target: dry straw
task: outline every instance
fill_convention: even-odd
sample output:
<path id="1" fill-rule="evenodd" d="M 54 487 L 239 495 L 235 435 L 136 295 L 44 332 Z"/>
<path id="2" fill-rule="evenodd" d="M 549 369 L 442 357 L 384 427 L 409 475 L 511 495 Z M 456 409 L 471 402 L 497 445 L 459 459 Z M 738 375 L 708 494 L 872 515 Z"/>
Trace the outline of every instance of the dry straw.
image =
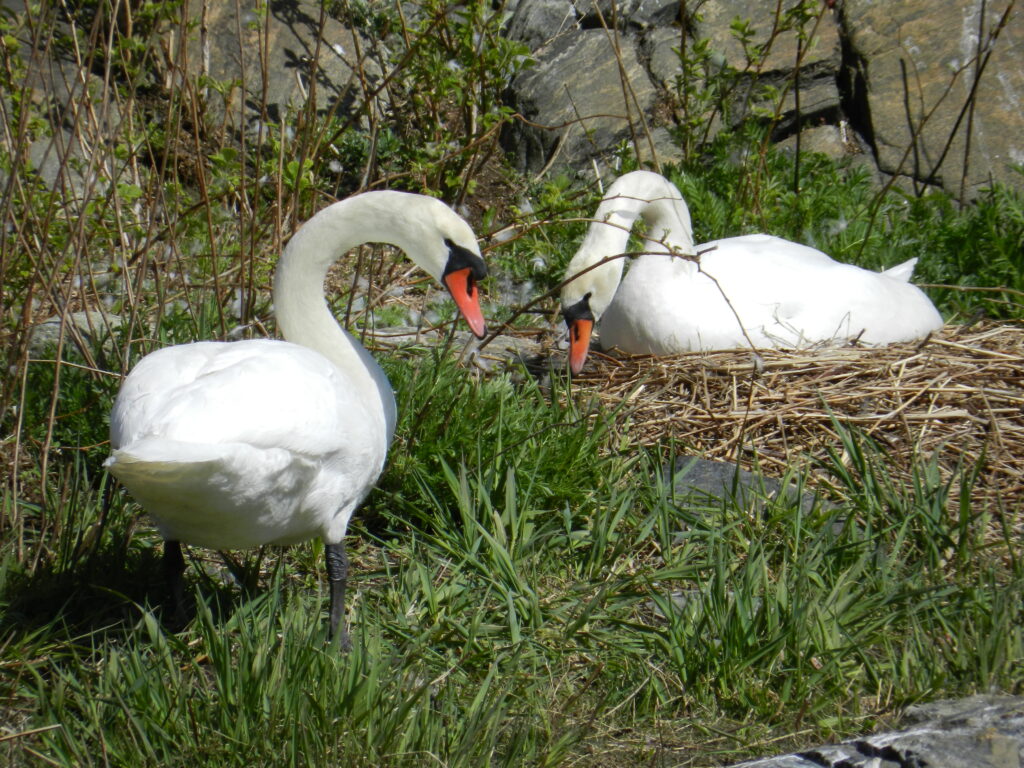
<path id="1" fill-rule="evenodd" d="M 711 458 L 735 461 L 748 468 L 757 462 L 763 471 L 780 475 L 790 469 L 814 468 L 812 458 L 823 456 L 825 446 L 839 447 L 835 422 L 854 426 L 886 450 L 893 476 L 909 479 L 914 458 L 934 458 L 944 479 L 984 457 L 975 489 L 975 502 L 994 503 L 1008 512 L 1020 507 L 1024 494 L 1024 328 L 990 324 L 948 327 L 924 341 L 881 348 L 825 347 L 801 351 L 764 350 L 693 353 L 670 357 L 592 355 L 586 372 L 575 384 L 613 406 L 629 400 L 623 424 L 633 444 L 653 445 L 672 440 L 682 449 Z"/>

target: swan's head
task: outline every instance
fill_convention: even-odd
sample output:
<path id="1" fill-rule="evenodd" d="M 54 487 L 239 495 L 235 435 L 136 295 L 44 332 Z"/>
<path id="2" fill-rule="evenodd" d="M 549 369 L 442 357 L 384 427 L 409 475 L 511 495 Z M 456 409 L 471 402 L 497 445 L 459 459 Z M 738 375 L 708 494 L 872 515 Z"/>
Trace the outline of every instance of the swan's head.
<path id="1" fill-rule="evenodd" d="M 588 292 L 577 301 L 568 305 L 563 302 L 562 315 L 568 327 L 570 347 L 569 354 L 570 371 L 573 375 L 577 375 L 581 372 L 589 350 L 590 339 L 596 320 L 591 305 L 592 293 Z"/>
<path id="2" fill-rule="evenodd" d="M 363 235 L 363 242 L 376 241 L 389 242 L 399 247 L 417 264 L 447 289 L 473 333 L 480 339 L 486 334 L 486 326 L 480 305 L 478 283 L 488 274 L 474 233 L 467 222 L 442 201 L 428 196 L 395 191 L 373 191 L 348 199 L 360 202 L 366 207 L 358 213 L 363 227 L 367 228 Z"/>
<path id="3" fill-rule="evenodd" d="M 444 242 L 448 249 L 448 253 L 440 280 L 445 285 L 471 330 L 479 339 L 486 335 L 486 326 L 479 301 L 478 282 L 487 276 L 487 270 L 478 249 L 471 250 L 447 238 Z M 476 246 L 475 239 L 472 244 Z"/>
<path id="4" fill-rule="evenodd" d="M 602 216 L 591 224 L 582 244 L 568 265 L 566 272 L 566 282 L 561 291 L 562 314 L 568 327 L 570 344 L 570 368 L 574 376 L 579 374 L 588 354 L 591 332 L 612 301 L 621 281 L 630 231 L 635 217 L 626 212 L 605 209 Z"/>

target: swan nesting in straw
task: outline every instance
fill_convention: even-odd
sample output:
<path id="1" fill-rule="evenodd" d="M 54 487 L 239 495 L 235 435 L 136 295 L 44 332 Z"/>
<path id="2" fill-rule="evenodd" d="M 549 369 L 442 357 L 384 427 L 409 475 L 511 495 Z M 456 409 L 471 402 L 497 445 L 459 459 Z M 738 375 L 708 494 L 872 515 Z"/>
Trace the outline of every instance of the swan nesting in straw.
<path id="1" fill-rule="evenodd" d="M 286 246 L 274 278 L 274 309 L 285 341 L 202 342 L 168 347 L 144 357 L 125 380 L 111 412 L 111 454 L 105 465 L 153 517 L 165 540 L 164 567 L 178 612 L 182 613 L 184 564 L 180 542 L 222 550 L 293 543 L 319 536 L 324 540 L 331 591 L 330 632 L 336 636 L 343 612 L 348 563 L 343 541 L 350 517 L 381 474 L 396 422 L 395 396 L 382 369 L 362 346 L 336 322 L 326 302 L 323 285 L 328 268 L 346 252 L 363 243 L 380 242 L 395 245 L 448 289 L 473 332 L 480 338 L 486 333 L 476 285 L 487 273 L 474 235 L 468 224 L 443 203 L 430 197 L 393 191 L 376 191 L 359 194 L 323 209 L 303 225 Z M 344 628 L 339 639 L 347 645 Z"/>
<path id="2" fill-rule="evenodd" d="M 838 262 L 816 249 L 764 234 L 728 238 L 694 246 L 689 210 L 678 189 L 663 176 L 640 170 L 620 177 L 608 190 L 581 245 L 566 270 L 570 280 L 562 290 L 563 314 L 570 331 L 570 369 L 578 375 L 584 365 L 594 324 L 600 322 L 601 345 L 629 353 L 664 355 L 692 351 L 755 347 L 795 348 L 818 342 L 856 339 L 870 346 L 918 339 L 942 327 L 943 320 L 924 292 L 909 283 L 917 258 L 878 273 Z M 625 252 L 634 222 L 641 216 L 646 224 L 644 254 L 634 260 L 623 278 L 623 258 L 605 260 Z"/>

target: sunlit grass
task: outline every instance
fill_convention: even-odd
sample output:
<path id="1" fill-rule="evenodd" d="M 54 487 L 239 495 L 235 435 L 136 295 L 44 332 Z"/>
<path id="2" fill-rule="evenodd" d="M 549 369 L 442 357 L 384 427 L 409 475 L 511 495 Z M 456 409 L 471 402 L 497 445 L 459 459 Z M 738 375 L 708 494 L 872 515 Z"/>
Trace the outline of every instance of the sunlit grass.
<path id="1" fill-rule="evenodd" d="M 817 740 L 856 732 L 901 704 L 923 698 L 1014 685 L 1024 653 L 1020 610 L 1023 580 L 1019 565 L 987 558 L 983 519 L 945 515 L 945 497 L 971 481 L 971 472 L 943 485 L 925 465 L 911 488 L 899 488 L 885 473 L 884 455 L 864 438 L 842 431 L 852 468 L 832 467 L 845 500 L 838 507 L 801 509 L 771 500 L 755 511 L 729 502 L 683 500 L 673 490 L 655 453 L 622 455 L 604 450 L 612 425 L 527 383 L 515 389 L 504 379 L 473 381 L 446 357 L 428 354 L 414 362 L 392 362 L 407 431 L 418 417 L 414 404 L 437 400 L 455 404 L 443 419 L 422 416 L 351 535 L 355 591 L 349 610 L 354 651 L 340 656 L 325 641 L 326 596 L 315 544 L 264 553 L 262 580 L 254 595 L 190 569 L 196 617 L 176 635 L 161 625 L 155 537 L 119 493 L 103 513 L 103 485 L 79 489 L 61 531 L 70 545 L 33 572 L 20 568 L 10 542 L 2 559 L 5 709 L 29 733 L 4 745 L 14 764 L 98 765 L 163 764 L 451 765 L 594 764 L 612 754 L 618 764 L 645 764 L 652 756 L 642 743 L 655 728 L 667 751 L 703 741 L 717 756 L 693 761 L 703 765 L 749 755 L 782 732 Z M 432 451 L 453 432 L 463 450 Z"/>

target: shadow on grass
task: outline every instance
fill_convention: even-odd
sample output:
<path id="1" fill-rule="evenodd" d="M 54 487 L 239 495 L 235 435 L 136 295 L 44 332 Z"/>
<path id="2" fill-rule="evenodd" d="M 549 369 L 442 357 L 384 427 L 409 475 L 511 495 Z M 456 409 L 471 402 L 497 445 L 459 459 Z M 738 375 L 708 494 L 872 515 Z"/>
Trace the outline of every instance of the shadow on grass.
<path id="1" fill-rule="evenodd" d="M 187 628 L 176 615 L 163 575 L 161 546 L 147 547 L 136 544 L 127 548 L 109 547 L 93 553 L 70 567 L 59 570 L 43 565 L 31 572 L 19 571 L 10 559 L 0 566 L 0 635 L 17 646 L 17 637 L 32 635 L 45 628 L 50 641 L 90 637 L 95 640 L 116 639 L 137 631 L 140 618 L 146 613 L 152 613 L 168 632 L 177 633 Z M 206 604 L 215 622 L 225 622 L 246 602 L 270 587 L 259 583 L 259 558 L 248 557 L 231 567 L 232 576 L 211 572 L 186 554 L 185 594 L 187 622 L 195 620 L 198 600 Z"/>

